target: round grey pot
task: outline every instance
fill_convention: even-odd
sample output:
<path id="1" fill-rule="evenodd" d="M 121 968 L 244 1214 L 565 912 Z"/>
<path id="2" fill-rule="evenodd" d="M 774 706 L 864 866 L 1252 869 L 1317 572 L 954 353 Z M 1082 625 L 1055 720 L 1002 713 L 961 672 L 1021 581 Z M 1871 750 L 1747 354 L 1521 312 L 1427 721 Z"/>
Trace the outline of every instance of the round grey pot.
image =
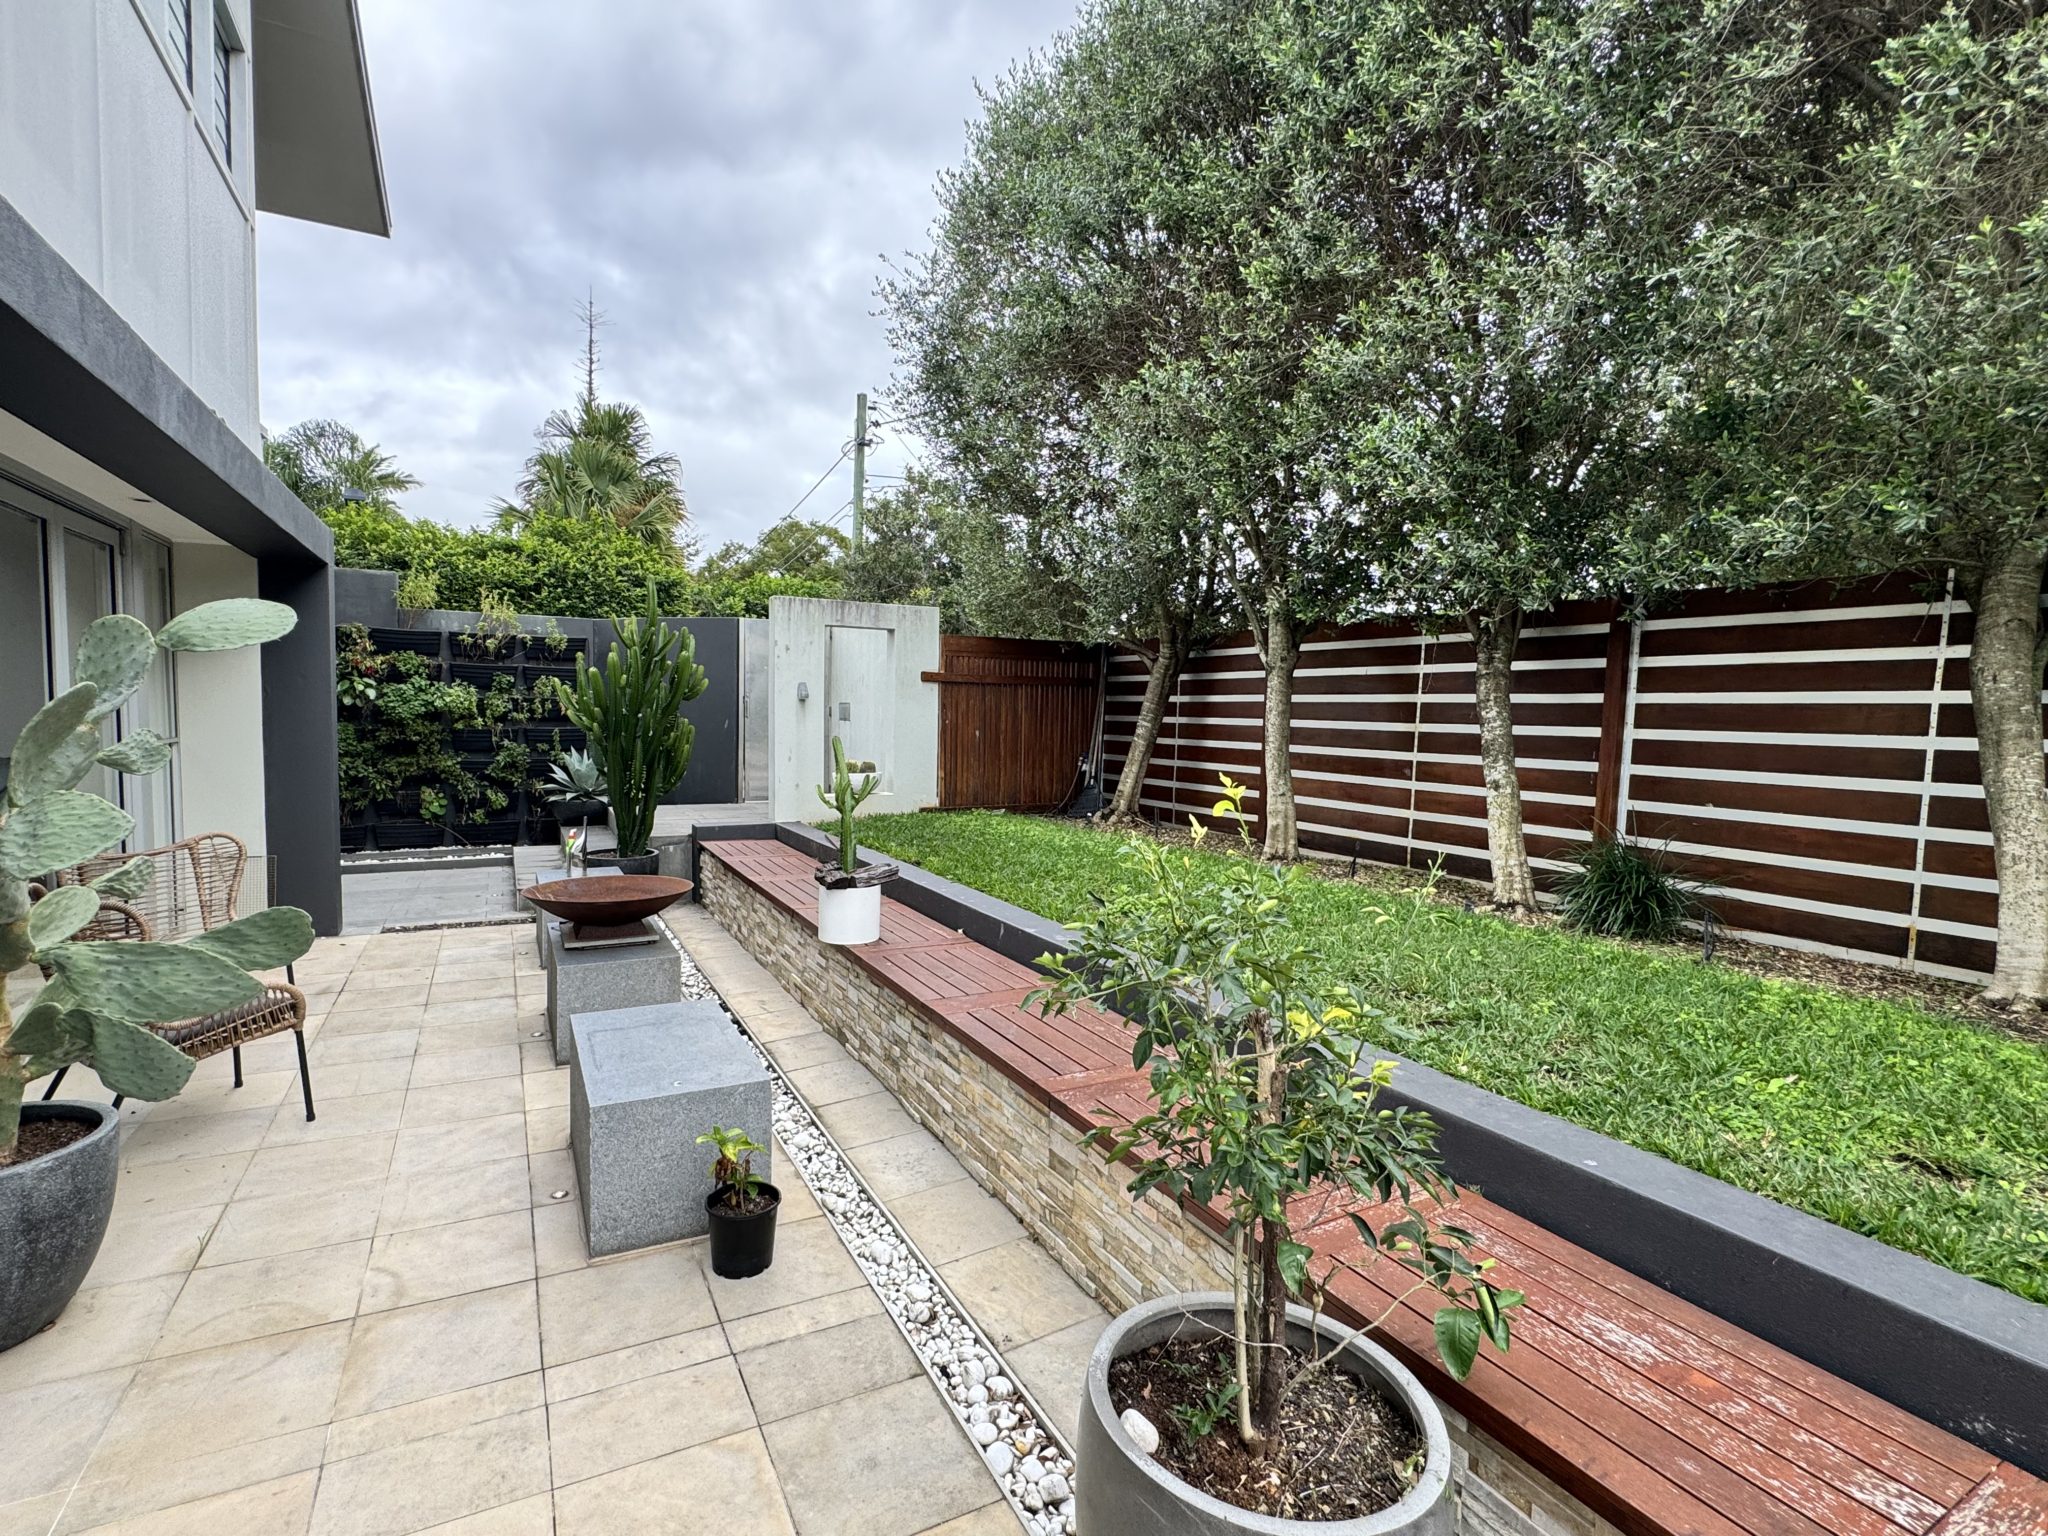
<path id="1" fill-rule="evenodd" d="M 92 1133 L 55 1152 L 0 1171 L 0 1350 L 8 1349 L 37 1333 L 64 1310 L 81 1284 L 100 1247 L 113 1206 L 118 1168 L 119 1116 L 110 1106 L 74 1101 L 23 1104 L 20 1115 L 24 1126 L 39 1120 L 74 1119 L 94 1124 Z"/>
<path id="2" fill-rule="evenodd" d="M 585 861 L 587 867 L 614 867 L 622 874 L 658 874 L 660 857 L 657 850 L 640 855 L 626 856 L 608 852 L 594 852 L 587 855 Z"/>
<path id="3" fill-rule="evenodd" d="M 1181 1294 L 1137 1306 L 1117 1317 L 1101 1335 L 1089 1363 L 1077 1442 L 1077 1528 L 1084 1533 L 1109 1533 L 1115 1536 L 1223 1536 L 1227 1533 L 1257 1533 L 1261 1536 L 1447 1536 L 1451 1529 L 1449 1438 L 1440 1410 L 1418 1380 L 1387 1352 L 1366 1340 L 1353 1340 L 1336 1366 L 1386 1392 L 1405 1408 L 1425 1439 L 1424 1467 L 1414 1487 L 1395 1505 L 1367 1518 L 1328 1522 L 1291 1521 L 1245 1511 L 1193 1489 L 1144 1453 L 1125 1431 L 1111 1402 L 1108 1378 L 1112 1361 L 1193 1327 L 1230 1333 L 1233 1306 L 1227 1293 Z M 1328 1348 L 1342 1344 L 1351 1330 L 1296 1305 L 1289 1308 L 1290 1343 L 1305 1348 L 1314 1329 Z"/>

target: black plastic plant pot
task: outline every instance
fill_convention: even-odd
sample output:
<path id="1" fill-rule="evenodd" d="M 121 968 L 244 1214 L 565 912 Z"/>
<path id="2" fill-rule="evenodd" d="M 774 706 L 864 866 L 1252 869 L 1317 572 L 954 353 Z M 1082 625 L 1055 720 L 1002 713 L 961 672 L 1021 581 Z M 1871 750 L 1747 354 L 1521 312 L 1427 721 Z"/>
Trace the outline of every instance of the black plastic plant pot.
<path id="1" fill-rule="evenodd" d="M 559 824 L 566 826 L 576 826 L 588 822 L 603 824 L 607 818 L 607 804 L 602 798 L 564 798 L 547 802 L 547 809 Z"/>
<path id="2" fill-rule="evenodd" d="M 606 851 L 594 851 L 587 855 L 585 861 L 589 867 L 605 867 L 616 868 L 622 875 L 651 875 L 659 873 L 659 853 L 651 851 L 643 855 L 626 856 Z"/>
<path id="3" fill-rule="evenodd" d="M 99 1249 L 111 1216 L 119 1165 L 119 1114 L 108 1106 L 56 1100 L 23 1104 L 20 1115 L 24 1130 L 40 1121 L 71 1120 L 92 1127 L 81 1139 L 0 1172 L 0 1351 L 33 1336 L 62 1313 L 83 1281 Z"/>
<path id="4" fill-rule="evenodd" d="M 381 652 L 407 652 L 424 655 L 438 660 L 442 653 L 442 633 L 438 630 L 371 628 L 369 634 L 372 645 Z"/>
<path id="5" fill-rule="evenodd" d="M 766 1208 L 746 1215 L 728 1205 L 731 1186 L 718 1185 L 706 1199 L 713 1273 L 726 1279 L 743 1279 L 763 1273 L 772 1264 L 780 1194 L 777 1186 L 763 1181 L 758 1190 L 771 1201 Z"/>

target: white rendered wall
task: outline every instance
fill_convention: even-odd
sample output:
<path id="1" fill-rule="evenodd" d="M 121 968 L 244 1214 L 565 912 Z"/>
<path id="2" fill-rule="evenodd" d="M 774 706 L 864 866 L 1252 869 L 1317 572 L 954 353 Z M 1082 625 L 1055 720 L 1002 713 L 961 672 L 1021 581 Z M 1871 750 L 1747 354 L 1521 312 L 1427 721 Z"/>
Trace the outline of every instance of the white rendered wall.
<path id="1" fill-rule="evenodd" d="M 180 761 L 180 829 L 183 835 L 222 830 L 243 839 L 251 857 L 239 910 L 246 913 L 265 905 L 264 855 L 267 851 L 260 649 L 250 647 L 226 652 L 186 652 L 177 656 L 176 689 Z M 259 596 L 255 559 L 223 545 L 174 544 L 172 554 L 173 609 L 179 612 L 217 598 Z"/>
<path id="2" fill-rule="evenodd" d="M 253 448 L 259 446 L 253 203 L 253 127 L 248 54 L 237 54 L 232 85 L 234 164 L 230 167 L 213 139 L 212 59 L 216 0 L 192 0 L 193 89 L 188 90 L 163 31 L 166 0 L 0 0 L 0 198 L 4 198 L 92 285 L 157 354 Z M 233 38 L 250 38 L 249 0 L 224 0 Z"/>
<path id="3" fill-rule="evenodd" d="M 825 781 L 836 689 L 855 713 L 845 734 L 858 753 L 870 754 L 878 763 L 883 787 L 862 806 L 862 814 L 918 810 L 937 805 L 939 687 L 921 676 L 940 667 L 940 617 L 935 607 L 776 597 L 769 604 L 769 800 L 772 819 L 814 821 L 828 814 L 814 791 Z M 833 629 L 852 631 L 839 647 L 835 665 Z"/>

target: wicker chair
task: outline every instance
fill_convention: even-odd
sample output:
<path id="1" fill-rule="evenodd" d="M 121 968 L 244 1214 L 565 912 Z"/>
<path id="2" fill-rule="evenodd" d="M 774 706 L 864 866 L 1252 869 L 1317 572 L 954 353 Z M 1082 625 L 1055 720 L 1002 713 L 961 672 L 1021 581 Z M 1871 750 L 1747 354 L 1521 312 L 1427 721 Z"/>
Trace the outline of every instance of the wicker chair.
<path id="1" fill-rule="evenodd" d="M 248 856 L 245 844 L 230 834 L 209 832 L 140 854 L 152 863 L 153 876 L 147 889 L 132 902 L 102 896 L 99 914 L 74 937 L 77 941 L 182 940 L 233 921 Z M 306 1119 L 316 1119 L 304 1033 L 308 1007 L 288 965 L 286 983 L 267 983 L 261 996 L 236 1007 L 198 1018 L 146 1026 L 196 1061 L 227 1051 L 232 1054 L 235 1088 L 244 1085 L 240 1046 L 288 1030 L 294 1033 Z M 108 853 L 54 874 L 55 885 L 84 884 L 139 855 Z M 47 1100 L 55 1094 L 68 1068 L 59 1070 L 42 1096 Z"/>

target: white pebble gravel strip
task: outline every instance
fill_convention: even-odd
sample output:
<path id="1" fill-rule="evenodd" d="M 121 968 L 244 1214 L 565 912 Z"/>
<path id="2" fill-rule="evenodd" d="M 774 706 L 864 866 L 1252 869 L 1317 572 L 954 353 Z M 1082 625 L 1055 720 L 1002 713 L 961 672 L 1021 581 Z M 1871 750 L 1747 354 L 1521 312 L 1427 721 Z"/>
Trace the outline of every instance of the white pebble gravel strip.
<path id="1" fill-rule="evenodd" d="M 852 1164 L 750 1034 L 747 1038 L 772 1079 L 774 1131 L 876 1294 L 951 1408 L 1025 1528 L 1035 1536 L 1072 1536 L 1076 1529 L 1073 1490 L 1075 1471 L 1072 1451 L 930 1265 L 860 1179 Z M 684 949 L 683 996 L 716 995 Z"/>

